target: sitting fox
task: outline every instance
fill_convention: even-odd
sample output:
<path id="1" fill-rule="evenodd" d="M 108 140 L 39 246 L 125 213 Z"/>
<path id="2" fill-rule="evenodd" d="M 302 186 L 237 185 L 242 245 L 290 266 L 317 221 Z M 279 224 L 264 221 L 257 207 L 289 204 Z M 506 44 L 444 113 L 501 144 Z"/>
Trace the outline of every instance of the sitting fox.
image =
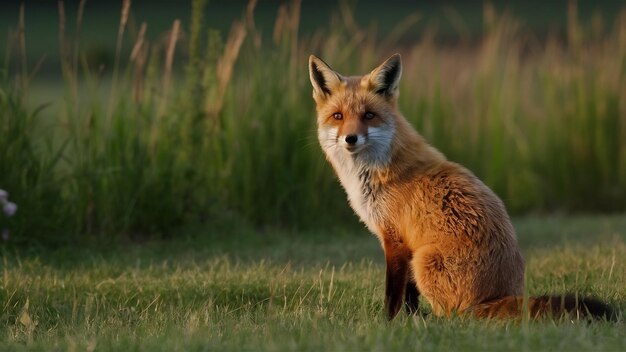
<path id="1" fill-rule="evenodd" d="M 385 307 L 389 319 L 393 319 L 405 301 L 407 312 L 417 312 L 420 293 L 429 302 L 436 317 L 467 313 L 479 317 L 520 317 L 525 311 L 532 317 L 567 314 L 588 317 L 612 317 L 613 313 L 610 307 L 593 299 L 570 296 L 545 296 L 523 299 L 524 261 L 517 243 L 515 232 L 502 201 L 485 185 L 466 168 L 448 160 L 417 133 L 397 109 L 398 87 L 402 71 L 400 55 L 395 54 L 365 76 L 347 77 L 335 72 L 322 60 L 312 55 L 309 59 L 309 72 L 316 104 L 319 142 L 347 194 L 351 207 L 365 224 L 379 239 L 384 250 L 386 267 Z"/>

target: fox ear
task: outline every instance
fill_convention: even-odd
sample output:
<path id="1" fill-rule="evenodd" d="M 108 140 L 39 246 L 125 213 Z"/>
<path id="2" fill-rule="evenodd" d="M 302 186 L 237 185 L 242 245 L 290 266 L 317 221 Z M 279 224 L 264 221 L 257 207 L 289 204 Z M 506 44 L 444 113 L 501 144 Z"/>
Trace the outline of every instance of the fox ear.
<path id="1" fill-rule="evenodd" d="M 333 90 L 342 80 L 341 76 L 330 68 L 324 61 L 313 55 L 310 55 L 309 60 L 309 70 L 310 78 L 313 88 L 313 97 L 316 99 L 325 99 L 326 97 L 331 95 Z"/>
<path id="2" fill-rule="evenodd" d="M 401 77 L 402 67 L 400 54 L 396 53 L 389 58 L 369 74 L 369 89 L 378 94 L 390 97 L 397 95 L 399 82 Z"/>

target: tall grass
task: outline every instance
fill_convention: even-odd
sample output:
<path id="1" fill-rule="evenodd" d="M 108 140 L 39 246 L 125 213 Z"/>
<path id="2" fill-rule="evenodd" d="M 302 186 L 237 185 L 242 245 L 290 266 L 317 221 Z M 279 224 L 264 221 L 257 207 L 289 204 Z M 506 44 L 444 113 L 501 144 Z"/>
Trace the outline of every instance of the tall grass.
<path id="1" fill-rule="evenodd" d="M 181 226 L 203 223 L 233 226 L 242 222 L 257 227 L 312 227 L 355 222 L 342 193 L 316 142 L 314 111 L 306 66 L 307 55 L 315 52 L 345 74 L 365 73 L 394 51 L 402 51 L 404 65 L 400 102 L 402 111 L 427 139 L 453 159 L 468 166 L 503 198 L 511 211 L 624 211 L 626 203 L 626 11 L 605 31 L 598 20 L 592 30 L 578 23 L 575 3 L 570 3 L 567 34 L 540 40 L 508 14 L 499 14 L 485 4 L 483 36 L 478 43 L 460 42 L 456 47 L 441 47 L 428 32 L 412 44 L 398 42 L 420 16 L 410 15 L 386 38 L 379 38 L 374 27 L 360 27 L 348 6 L 340 5 L 329 25 L 310 36 L 299 35 L 300 2 L 281 5 L 271 38 L 262 36 L 254 22 L 255 1 L 251 1 L 229 33 L 219 34 L 203 21 L 204 0 L 192 2 L 191 24 L 174 21 L 170 32 L 152 42 L 145 34 L 150 23 L 141 24 L 139 31 L 127 31 L 130 1 L 122 2 L 114 68 L 109 76 L 90 64 L 80 50 L 80 26 L 70 32 L 65 25 L 64 4 L 60 3 L 60 45 L 65 94 L 63 110 L 45 128 L 35 119 L 40 112 L 29 108 L 23 83 L 31 76 L 25 68 L 11 69 L 11 55 L 7 55 L 0 93 L 0 186 L 24 200 L 14 231 L 18 240 L 60 240 L 88 234 L 107 238 L 117 233 L 138 237 L 169 234 Z M 24 53 L 23 28 L 10 35 L 9 48 Z M 84 1 L 80 3 L 76 24 L 80 23 Z"/>

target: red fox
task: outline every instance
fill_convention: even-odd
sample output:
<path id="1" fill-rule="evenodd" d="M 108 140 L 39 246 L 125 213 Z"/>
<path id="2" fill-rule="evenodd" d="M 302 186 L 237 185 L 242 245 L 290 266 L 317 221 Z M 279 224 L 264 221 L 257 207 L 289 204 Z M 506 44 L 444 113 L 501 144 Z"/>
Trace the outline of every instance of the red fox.
<path id="1" fill-rule="evenodd" d="M 335 72 L 322 60 L 312 55 L 309 59 L 309 71 L 316 105 L 319 142 L 347 194 L 350 205 L 368 229 L 377 236 L 384 250 L 386 266 L 385 305 L 388 318 L 393 319 L 404 304 L 409 313 L 417 312 L 419 294 L 429 302 L 435 315 L 469 314 L 479 317 L 520 317 L 526 312 L 532 317 L 570 313 L 578 316 L 611 318 L 614 313 L 609 306 L 594 299 L 569 296 L 529 297 L 525 306 L 523 297 L 524 261 L 517 243 L 515 232 L 503 203 L 494 193 L 466 168 L 446 159 L 443 154 L 427 143 L 397 109 L 398 87 L 402 70 L 400 54 L 395 54 L 367 75 L 347 77 Z"/>

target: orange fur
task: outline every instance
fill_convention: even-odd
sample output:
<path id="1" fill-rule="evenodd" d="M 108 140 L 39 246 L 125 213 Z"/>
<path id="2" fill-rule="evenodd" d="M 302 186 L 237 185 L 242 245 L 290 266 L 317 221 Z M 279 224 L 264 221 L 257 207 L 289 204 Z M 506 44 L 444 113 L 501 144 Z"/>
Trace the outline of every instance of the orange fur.
<path id="1" fill-rule="evenodd" d="M 367 75 L 356 77 L 343 77 L 318 58 L 311 56 L 309 62 L 310 75 L 317 112 L 318 134 L 321 146 L 347 192 L 350 204 L 361 219 L 379 239 L 385 252 L 387 267 L 386 306 L 389 319 L 396 315 L 406 299 L 408 311 L 415 311 L 419 293 L 431 304 L 434 314 L 444 316 L 472 311 L 477 316 L 508 316 L 519 307 L 519 298 L 523 290 L 524 262 L 517 243 L 515 232 L 502 201 L 470 171 L 458 164 L 449 161 L 419 135 L 397 109 L 398 85 L 401 73 L 400 57 L 397 53 Z"/>

